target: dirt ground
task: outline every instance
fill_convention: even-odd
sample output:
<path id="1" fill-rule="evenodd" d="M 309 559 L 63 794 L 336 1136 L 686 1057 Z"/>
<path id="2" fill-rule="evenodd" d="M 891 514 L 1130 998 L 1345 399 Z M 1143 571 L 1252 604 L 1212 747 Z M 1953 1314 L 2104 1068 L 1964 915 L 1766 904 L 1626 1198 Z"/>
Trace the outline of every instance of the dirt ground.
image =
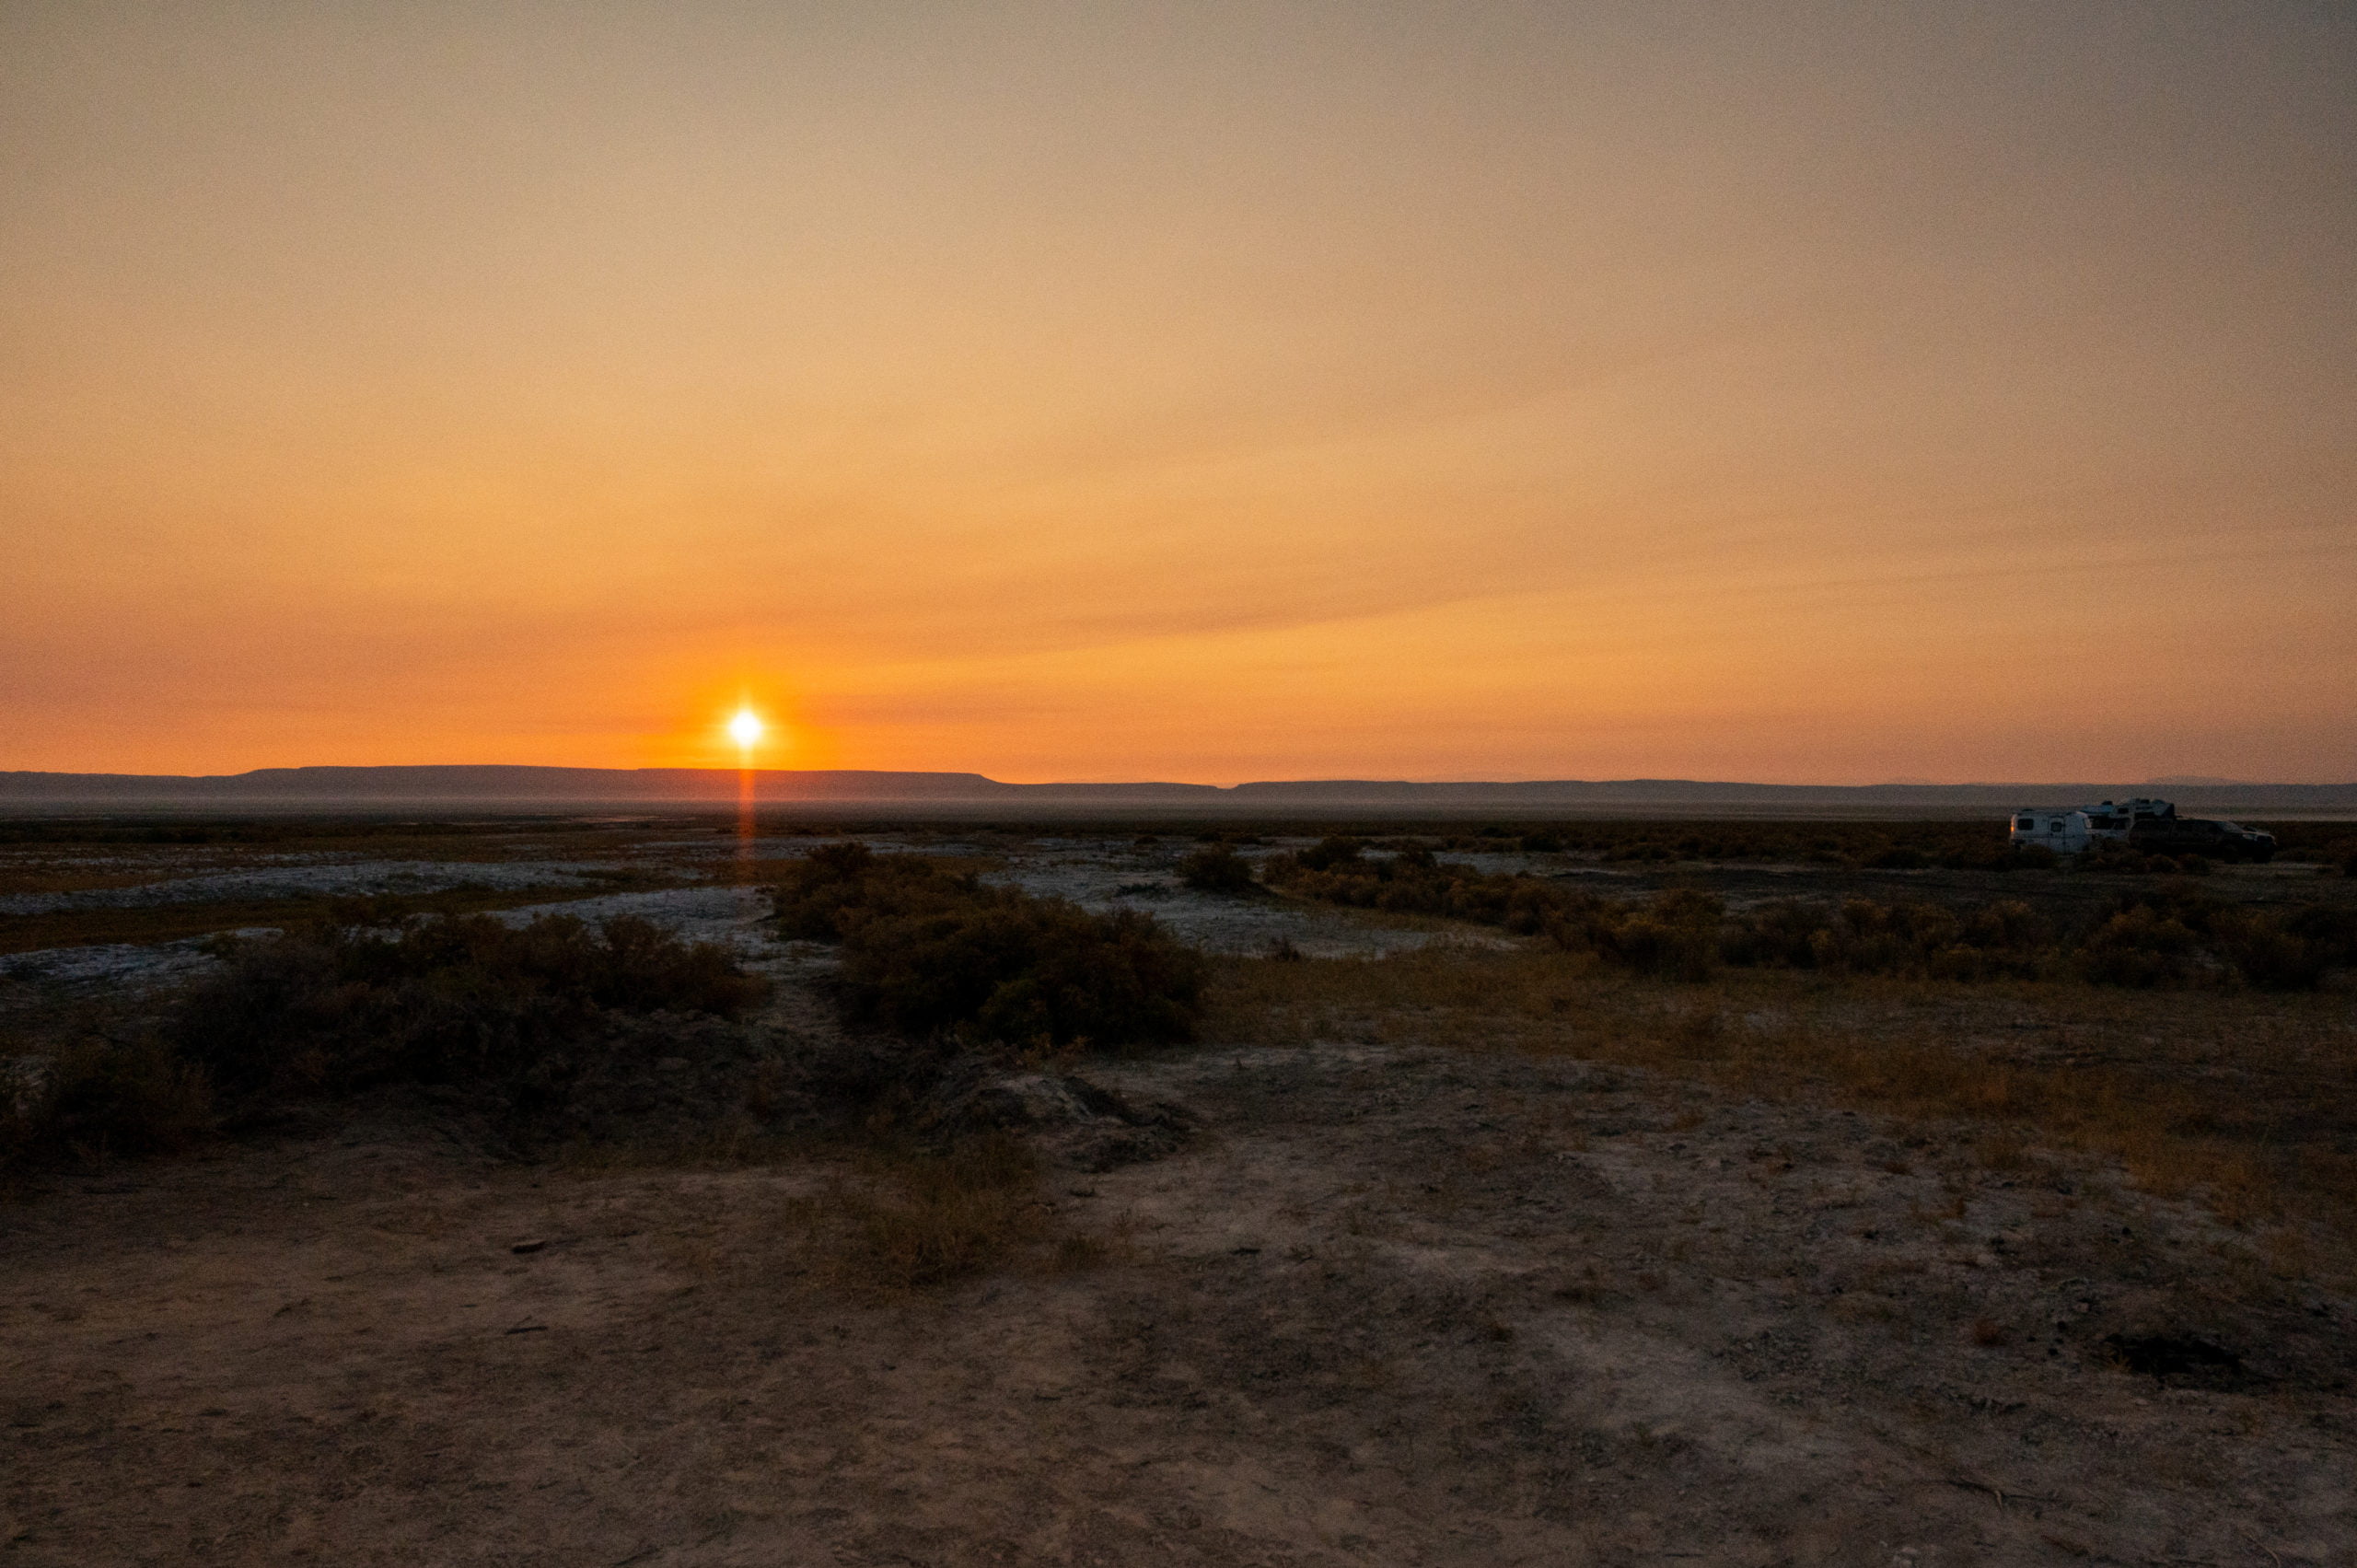
<path id="1" fill-rule="evenodd" d="M 331 1134 L 85 1181 L 3 1215 L 1 1553 L 27 1564 L 239 1562 L 603 1563 L 2347 1562 L 2357 1548 L 2357 1446 L 2349 1301 L 2319 1295 L 2254 1307 L 2216 1226 L 2082 1172 L 1995 1179 L 1912 1129 L 1836 1112 L 1740 1103 L 1635 1073 L 1522 1058 L 1331 1046 L 1097 1065 L 1102 1082 L 1196 1109 L 1207 1131 L 1165 1160 L 1050 1182 L 1058 1225 L 1115 1239 L 1111 1260 L 1080 1272 L 1022 1266 L 943 1294 L 870 1301 L 820 1276 L 794 1200 L 824 1196 L 836 1171 L 823 1159 L 726 1170 L 566 1171 L 496 1165 L 412 1113 L 385 1110 Z M 2242 1361 L 2140 1376 L 2105 1342 L 2161 1338 L 2219 1346 Z"/>
<path id="2" fill-rule="evenodd" d="M 2158 1198 L 2096 1157 L 2035 1146 L 1992 1163 L 1968 1125 L 1891 1120 L 1568 1056 L 1374 1042 L 1346 1031 L 1293 1045 L 1209 1043 L 1156 1058 L 1085 1061 L 1078 1070 L 1136 1101 L 1182 1105 L 1201 1129 L 1174 1154 L 1107 1171 L 1051 1167 L 1040 1190 L 1048 1238 L 980 1277 L 939 1290 L 877 1294 L 834 1268 L 826 1217 L 869 1177 L 842 1150 L 816 1144 L 729 1165 L 518 1165 L 443 1107 L 397 1096 L 299 1134 L 215 1145 L 193 1158 L 65 1174 L 0 1213 L 0 1562 L 34 1564 L 261 1562 L 559 1564 L 1376 1563 L 2341 1563 L 2357 1562 L 2357 1303 L 2190 1201 Z M 1044 854 L 1026 883 L 1188 911 L 1146 851 L 1089 846 Z M 700 935 L 752 942 L 753 900 L 720 887 L 626 895 Z M 757 959 L 780 981 L 780 1027 L 817 1027 L 816 960 L 797 944 Z M 1342 951 L 1388 951 L 1387 929 L 1327 912 L 1252 907 Z"/>

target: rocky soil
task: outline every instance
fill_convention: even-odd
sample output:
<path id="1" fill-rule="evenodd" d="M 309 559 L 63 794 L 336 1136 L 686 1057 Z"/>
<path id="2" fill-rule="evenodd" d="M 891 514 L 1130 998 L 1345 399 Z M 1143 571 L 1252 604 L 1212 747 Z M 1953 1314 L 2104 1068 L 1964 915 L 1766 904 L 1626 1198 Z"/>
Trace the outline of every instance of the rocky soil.
<path id="1" fill-rule="evenodd" d="M 2000 1177 L 1946 1149 L 1937 1129 L 1743 1101 L 1578 1062 L 1332 1045 L 1088 1063 L 1085 1076 L 1132 1102 L 1184 1105 L 1193 1130 L 1108 1171 L 1060 1165 L 1044 1190 L 1057 1227 L 1105 1241 L 1095 1268 L 1028 1262 L 943 1292 L 876 1300 L 831 1282 L 805 1215 L 842 1191 L 845 1167 L 818 1155 L 740 1169 L 564 1169 L 501 1163 L 427 1109 L 383 1107 L 331 1132 L 78 1180 L 0 1215 L 0 1557 L 30 1564 L 238 1562 L 565 1563 L 2346 1562 L 2357 1547 L 2357 1428 L 2351 1302 L 2276 1282 L 2213 1223 L 2055 1159 Z"/>
<path id="2" fill-rule="evenodd" d="M 824 997 L 825 949 L 766 939 L 757 894 L 714 881 L 544 906 L 591 916 L 632 912 L 732 947 L 778 983 L 767 1011 L 738 1026 L 658 1018 L 596 1052 L 528 1149 L 479 1107 L 403 1094 L 171 1162 L 69 1172 L 0 1212 L 0 1562 L 50 1565 L 214 1562 L 571 1564 L 1600 1564 L 2336 1563 L 2357 1562 L 2357 1302 L 2199 1207 L 2139 1191 L 2100 1160 L 2024 1144 L 1991 1159 L 1980 1129 L 1760 1100 L 1574 1057 L 1370 1044 L 1349 1034 L 1282 1048 L 1227 1045 L 935 1080 L 907 1119 L 928 1137 L 995 1127 L 1030 1141 L 1045 1161 L 1041 1240 L 982 1276 L 939 1289 L 878 1293 L 838 1268 L 828 1224 L 879 1179 L 854 1151 L 775 1113 L 758 1149 L 694 1154 L 777 1063 L 858 1061 Z M 1181 843 L 1038 842 L 992 874 L 1087 903 L 1143 907 L 1213 951 L 1365 956 L 1490 935 L 1183 889 L 1171 871 Z M 185 942 L 17 955 L 7 981 L 27 996 L 126 992 L 201 970 L 202 947 Z M 1789 874 L 1758 867 L 1722 878 L 1732 898 L 1772 893 Z M 1664 874 L 1564 865 L 1558 871 L 1646 886 Z M 877 848 L 1004 851 L 916 835 Z M 1963 874 L 1889 873 L 1938 897 Z M 661 852 L 713 863 L 727 847 L 700 840 Z M 551 1157 L 580 1139 L 607 1141 L 611 1157 Z"/>

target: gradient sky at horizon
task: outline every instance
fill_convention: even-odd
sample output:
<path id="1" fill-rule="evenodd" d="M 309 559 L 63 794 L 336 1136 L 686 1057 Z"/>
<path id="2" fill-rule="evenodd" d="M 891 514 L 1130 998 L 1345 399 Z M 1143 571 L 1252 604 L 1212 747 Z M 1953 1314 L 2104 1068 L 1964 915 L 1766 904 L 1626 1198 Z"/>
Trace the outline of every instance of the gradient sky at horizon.
<path id="1" fill-rule="evenodd" d="M 0 23 L 0 768 L 184 772 L 323 762 L 726 763 L 719 723 L 745 694 L 789 727 L 770 765 L 976 770 L 1004 779 L 1672 776 L 1844 783 L 1903 779 L 2357 778 L 2357 14 L 2330 3 L 1164 5 L 11 4 Z"/>

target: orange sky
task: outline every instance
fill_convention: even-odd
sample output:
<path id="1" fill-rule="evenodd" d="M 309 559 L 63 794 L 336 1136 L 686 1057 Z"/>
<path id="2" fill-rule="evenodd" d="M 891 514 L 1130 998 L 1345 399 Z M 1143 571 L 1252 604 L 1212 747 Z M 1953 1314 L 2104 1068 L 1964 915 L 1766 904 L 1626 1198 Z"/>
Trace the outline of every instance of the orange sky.
<path id="1" fill-rule="evenodd" d="M 207 772 L 313 762 L 726 763 L 718 726 L 743 691 L 793 727 L 772 765 L 971 769 L 1006 779 L 1689 776 L 1775 781 L 2357 777 L 2357 24 L 2345 7 L 2297 4 L 1631 5 L 64 5 L 18 0 L 0 21 L 0 768 Z"/>

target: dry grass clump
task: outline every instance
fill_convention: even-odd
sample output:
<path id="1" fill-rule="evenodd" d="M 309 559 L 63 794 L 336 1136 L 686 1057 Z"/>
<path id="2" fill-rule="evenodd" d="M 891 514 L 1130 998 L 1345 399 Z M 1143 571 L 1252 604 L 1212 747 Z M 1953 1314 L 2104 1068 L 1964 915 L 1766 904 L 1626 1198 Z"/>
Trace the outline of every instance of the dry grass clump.
<path id="1" fill-rule="evenodd" d="M 939 1288 L 987 1272 L 1041 1240 L 1051 1215 L 1039 1194 L 1040 1170 L 1037 1156 L 1022 1138 L 993 1131 L 960 1141 L 943 1151 L 879 1146 L 860 1161 L 859 1185 L 839 1184 L 830 1196 L 810 1205 L 805 1216 L 829 1238 L 830 1283 L 888 1296 Z M 1059 1265 L 1078 1267 L 1085 1248 L 1058 1248 Z"/>
<path id="2" fill-rule="evenodd" d="M 1001 1046 L 1163 1044 L 1192 1038 L 1204 971 L 1201 956 L 1169 937 L 1150 916 L 1131 910 L 1096 915 L 1071 903 L 991 886 L 914 855 L 877 855 L 855 842 L 825 847 L 792 866 L 771 891 L 777 924 L 786 936 L 842 943 L 841 993 L 853 1016 L 914 1036 L 945 1034 Z"/>
<path id="3" fill-rule="evenodd" d="M 1538 947 L 1507 953 L 1436 947 L 1378 959 L 1223 960 L 1210 993 L 1208 1026 L 1222 1038 L 1284 1044 L 1341 1040 L 1568 1054 L 1696 1076 L 1760 1098 L 1807 1098 L 1922 1121 L 1980 1125 L 1960 1137 L 2006 1172 L 2032 1169 L 2038 1147 L 2073 1148 L 2116 1159 L 2139 1184 L 2157 1192 L 2195 1194 L 2234 1224 L 2294 1217 L 2350 1226 L 2357 1212 L 2357 1034 L 2333 998 L 2286 996 L 2265 1006 L 2248 994 L 2157 996 L 2040 982 L 1965 987 L 1928 980 L 1843 979 L 1779 971 L 1722 972 L 1707 986 L 1635 975 L 1594 954 L 1568 955 Z M 2025 1050 L 2024 1011 L 2045 1020 L 2038 1050 Z"/>
<path id="4" fill-rule="evenodd" d="M 2357 961 L 2357 912 L 2317 904 L 2262 910 L 2224 902 L 2184 879 L 2123 894 L 2092 922 L 2062 929 L 2024 901 L 2007 899 L 1961 910 L 1928 901 L 1889 903 L 1854 896 L 1837 906 L 1794 898 L 1732 912 L 1719 898 L 1698 889 L 1676 889 L 1646 900 L 1612 900 L 1539 877 L 1442 864 L 1425 848 L 1411 845 L 1387 855 L 1368 855 L 1363 841 L 1335 836 L 1296 854 L 1271 857 L 1262 868 L 1269 885 L 1295 896 L 1356 908 L 1426 914 L 1496 925 L 1642 973 L 1704 981 L 1722 966 L 1785 968 L 1848 974 L 1898 974 L 1966 981 L 2074 977 L 2098 983 L 2139 987 L 2245 985 L 2262 990 L 2313 990 L 2330 970 Z"/>
<path id="5" fill-rule="evenodd" d="M 1091 1229 L 1064 1225 L 1046 1188 L 1050 1170 L 1028 1140 L 1007 1130 L 985 1130 L 946 1142 L 915 1142 L 890 1130 L 848 1132 L 800 1144 L 789 1187 L 715 1192 L 707 1223 L 671 1236 L 668 1249 L 673 1266 L 700 1274 L 730 1274 L 770 1290 L 792 1283 L 823 1295 L 881 1304 L 943 1293 L 991 1274 L 1068 1275 L 1115 1266 L 1136 1255 L 1127 1218 Z M 582 1169 L 628 1168 L 602 1160 Z"/>

